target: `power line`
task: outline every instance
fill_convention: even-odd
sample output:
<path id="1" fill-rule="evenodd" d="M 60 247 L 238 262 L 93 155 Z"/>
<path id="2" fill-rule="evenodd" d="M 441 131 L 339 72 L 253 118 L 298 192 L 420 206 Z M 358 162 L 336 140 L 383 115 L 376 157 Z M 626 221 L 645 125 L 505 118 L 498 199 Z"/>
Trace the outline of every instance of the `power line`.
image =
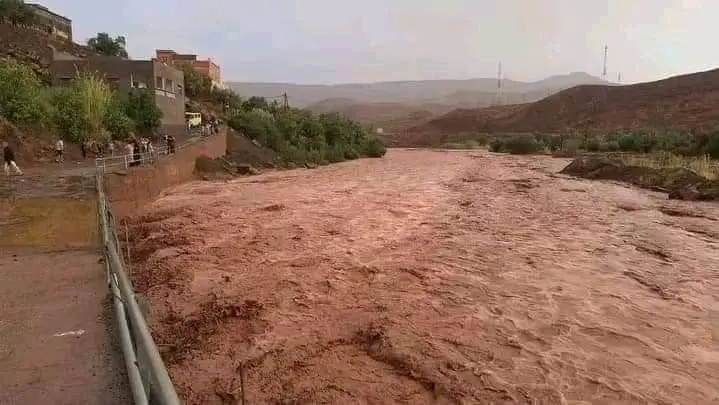
<path id="1" fill-rule="evenodd" d="M 603 70 L 602 73 L 602 80 L 606 81 L 607 71 L 607 61 L 608 47 L 606 44 L 604 47 Z"/>
<path id="2" fill-rule="evenodd" d="M 503 96 L 502 91 L 502 63 L 500 62 L 498 63 L 497 80 L 497 87 L 496 98 L 495 102 L 497 105 L 501 105 Z"/>

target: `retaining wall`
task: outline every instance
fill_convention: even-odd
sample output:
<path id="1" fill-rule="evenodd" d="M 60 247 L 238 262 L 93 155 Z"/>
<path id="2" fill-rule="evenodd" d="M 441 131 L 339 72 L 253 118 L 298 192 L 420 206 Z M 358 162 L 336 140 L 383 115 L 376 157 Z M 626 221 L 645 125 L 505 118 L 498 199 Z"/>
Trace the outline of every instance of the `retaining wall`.
<path id="1" fill-rule="evenodd" d="M 119 219 L 138 213 L 149 203 L 158 198 L 161 192 L 167 188 L 195 179 L 195 161 L 198 156 L 220 157 L 225 155 L 227 148 L 227 136 L 225 131 L 219 134 L 210 136 L 202 140 L 179 149 L 174 155 L 163 157 L 155 166 L 135 167 L 124 171 L 108 173 L 105 180 L 105 187 L 114 215 Z"/>

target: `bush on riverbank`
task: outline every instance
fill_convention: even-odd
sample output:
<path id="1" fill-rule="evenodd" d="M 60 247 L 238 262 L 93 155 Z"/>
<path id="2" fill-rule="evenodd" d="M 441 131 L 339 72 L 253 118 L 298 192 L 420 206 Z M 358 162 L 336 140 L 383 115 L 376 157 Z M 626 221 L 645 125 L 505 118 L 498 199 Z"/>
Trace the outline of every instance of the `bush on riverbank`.
<path id="1" fill-rule="evenodd" d="M 494 152 L 513 153 L 543 153 L 550 152 L 556 156 L 574 156 L 578 151 L 593 152 L 617 152 L 640 153 L 668 152 L 681 156 L 702 156 L 707 155 L 714 159 L 719 159 L 719 131 L 706 134 L 693 134 L 689 132 L 663 131 L 649 131 L 619 132 L 600 135 L 561 135 L 531 134 L 504 136 L 496 136 L 490 142 L 490 150 Z"/>
<path id="2" fill-rule="evenodd" d="M 541 152 L 545 147 L 545 145 L 539 141 L 534 135 L 528 134 L 524 134 L 522 135 L 517 135 L 504 138 L 496 138 L 489 142 L 490 151 L 494 152 L 516 154 L 531 154 Z"/>
<path id="3" fill-rule="evenodd" d="M 280 108 L 272 104 L 237 112 L 229 119 L 228 124 L 231 128 L 246 135 L 251 139 L 276 152 L 278 156 L 278 163 L 286 165 L 296 165 L 332 163 L 364 157 L 382 157 L 386 152 L 386 148 L 379 138 L 369 133 L 358 123 L 333 113 L 316 115 L 309 111 L 292 108 Z"/>
<path id="4" fill-rule="evenodd" d="M 577 158 L 564 168 L 561 173 L 589 179 L 598 179 L 622 181 L 642 187 L 655 190 L 669 192 L 669 198 L 688 200 L 719 200 L 719 171 L 713 163 L 707 160 L 704 165 L 697 165 L 697 158 L 682 161 L 667 154 L 660 154 L 628 158 L 626 155 L 588 155 Z"/>

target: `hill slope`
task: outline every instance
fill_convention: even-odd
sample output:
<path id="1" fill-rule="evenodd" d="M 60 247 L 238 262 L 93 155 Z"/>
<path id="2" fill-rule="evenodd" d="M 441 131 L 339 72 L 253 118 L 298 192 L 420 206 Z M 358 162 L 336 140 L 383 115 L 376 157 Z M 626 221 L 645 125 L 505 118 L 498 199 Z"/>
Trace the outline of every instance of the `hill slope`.
<path id="1" fill-rule="evenodd" d="M 92 49 L 72 42 L 55 39 L 42 32 L 32 29 L 0 22 L 0 58 L 9 58 L 32 67 L 34 71 L 40 75 L 45 75 L 54 55 L 58 57 L 69 56 L 78 57 L 85 57 L 96 54 Z"/>
<path id="2" fill-rule="evenodd" d="M 479 78 L 464 80 L 437 80 L 341 84 L 331 85 L 304 85 L 288 83 L 268 83 L 230 82 L 226 84 L 245 97 L 253 96 L 274 97 L 286 92 L 293 106 L 304 107 L 328 99 L 350 99 L 357 103 L 393 102 L 398 103 L 439 103 L 456 105 L 451 100 L 459 95 L 464 99 L 469 98 L 471 106 L 484 105 L 494 102 L 497 82 L 496 78 Z M 584 73 L 573 73 L 566 75 L 554 76 L 535 82 L 522 82 L 503 79 L 503 90 L 506 97 L 524 99 L 526 95 L 528 101 L 534 101 L 562 89 L 582 84 L 608 84 L 600 79 Z M 474 94 L 470 98 L 467 94 Z"/>
<path id="3" fill-rule="evenodd" d="M 444 133 L 509 132 L 559 132 L 573 130 L 602 131 L 649 128 L 663 128 L 681 130 L 692 129 L 703 130 L 719 125 L 719 69 L 709 71 L 678 76 L 658 81 L 622 86 L 584 85 L 565 90 L 534 103 L 504 107 L 501 114 L 488 114 L 482 109 L 454 111 L 410 130 L 410 135 L 402 143 L 419 141 L 434 142 Z"/>
<path id="4" fill-rule="evenodd" d="M 350 99 L 341 98 L 339 99 L 328 99 L 306 107 L 311 111 L 318 113 L 336 112 L 348 118 L 359 122 L 365 125 L 383 129 L 387 132 L 401 132 L 409 128 L 451 111 L 453 107 L 446 105 L 433 103 L 419 104 L 406 104 L 393 102 L 373 103 L 356 103 Z"/>

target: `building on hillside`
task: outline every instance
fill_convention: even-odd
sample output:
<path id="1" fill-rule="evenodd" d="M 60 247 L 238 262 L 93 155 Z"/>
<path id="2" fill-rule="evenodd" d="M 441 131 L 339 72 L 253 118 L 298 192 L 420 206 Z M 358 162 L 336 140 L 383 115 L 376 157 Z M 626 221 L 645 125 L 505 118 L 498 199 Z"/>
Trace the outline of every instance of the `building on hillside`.
<path id="1" fill-rule="evenodd" d="M 55 13 L 40 4 L 26 3 L 26 5 L 35 15 L 35 25 L 46 31 L 50 34 L 70 41 L 73 39 L 72 32 L 72 23 L 71 19 Z"/>
<path id="2" fill-rule="evenodd" d="M 156 103 L 163 113 L 162 125 L 171 134 L 181 134 L 185 132 L 185 109 L 184 76 L 182 70 L 155 60 L 133 60 L 116 57 L 100 56 L 92 56 L 85 59 L 73 60 L 55 60 L 50 64 L 49 71 L 53 86 L 69 85 L 79 72 L 89 72 L 101 74 L 106 78 L 112 87 L 120 91 L 128 91 L 133 88 L 148 88 L 154 91 Z"/>
<path id="3" fill-rule="evenodd" d="M 156 52 L 156 59 L 171 65 L 177 66 L 188 62 L 191 65 L 201 74 L 209 78 L 215 87 L 224 88 L 221 78 L 220 66 L 212 61 L 211 59 L 202 60 L 198 60 L 196 54 L 179 54 L 172 50 L 158 50 Z"/>

